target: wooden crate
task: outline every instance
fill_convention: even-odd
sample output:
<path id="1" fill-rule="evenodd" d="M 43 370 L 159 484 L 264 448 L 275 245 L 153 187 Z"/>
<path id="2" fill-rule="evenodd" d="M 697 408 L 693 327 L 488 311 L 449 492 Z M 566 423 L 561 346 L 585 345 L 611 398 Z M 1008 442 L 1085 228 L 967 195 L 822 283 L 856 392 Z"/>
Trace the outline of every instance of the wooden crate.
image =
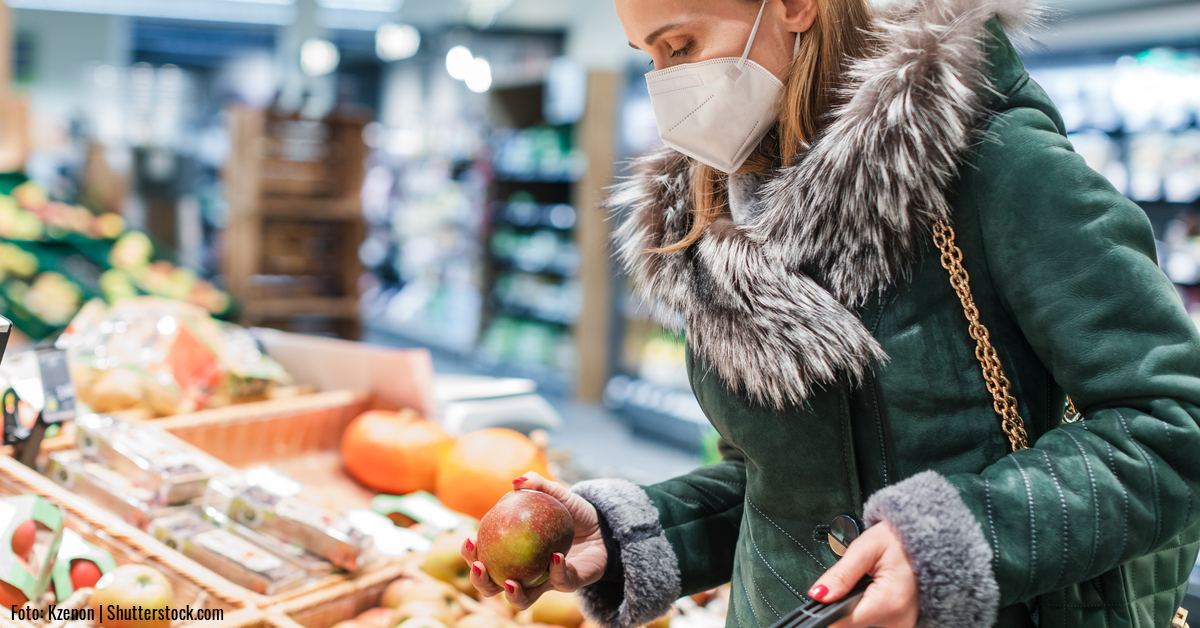
<path id="1" fill-rule="evenodd" d="M 240 609 L 253 608 L 254 604 L 245 591 L 165 546 L 143 532 L 129 525 L 114 515 L 78 497 L 10 457 L 0 456 L 0 495 L 40 495 L 63 509 L 66 526 L 78 533 L 88 542 L 111 553 L 117 564 L 138 563 L 148 565 L 163 574 L 173 585 L 176 605 L 197 608 L 221 609 L 228 618 Z M 209 627 L 212 622 L 194 622 Z"/>
<path id="2" fill-rule="evenodd" d="M 367 610 L 381 605 L 381 597 L 388 584 L 400 577 L 424 580 L 434 580 L 420 569 L 416 560 L 409 561 L 394 572 L 386 574 L 380 573 L 377 577 L 361 579 L 355 582 L 346 582 L 302 597 L 298 597 L 267 609 L 269 614 L 286 617 L 303 628 L 330 628 L 339 622 L 350 619 Z M 482 603 L 460 593 L 456 598 L 466 613 L 501 614 L 501 606 Z"/>

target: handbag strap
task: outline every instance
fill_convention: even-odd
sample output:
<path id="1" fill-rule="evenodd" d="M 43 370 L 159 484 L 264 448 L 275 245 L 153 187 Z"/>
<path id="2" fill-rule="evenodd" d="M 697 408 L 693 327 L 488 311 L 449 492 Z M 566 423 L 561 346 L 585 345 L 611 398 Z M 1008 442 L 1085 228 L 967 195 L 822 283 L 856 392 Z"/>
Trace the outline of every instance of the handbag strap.
<path id="1" fill-rule="evenodd" d="M 950 273 L 950 283 L 961 301 L 964 313 L 969 323 L 969 333 L 976 342 L 975 356 L 979 362 L 987 387 L 993 398 L 993 408 L 1001 420 L 1001 427 L 1007 436 L 1013 451 L 1029 448 L 1028 439 L 1023 420 L 1017 410 L 1017 400 L 1009 393 L 1010 385 L 997 352 L 991 343 L 988 330 L 979 318 L 979 311 L 975 304 L 969 283 L 969 276 L 962 263 L 963 255 L 955 241 L 955 232 L 945 220 L 939 220 L 934 226 L 934 241 L 941 253 L 941 264 Z"/>

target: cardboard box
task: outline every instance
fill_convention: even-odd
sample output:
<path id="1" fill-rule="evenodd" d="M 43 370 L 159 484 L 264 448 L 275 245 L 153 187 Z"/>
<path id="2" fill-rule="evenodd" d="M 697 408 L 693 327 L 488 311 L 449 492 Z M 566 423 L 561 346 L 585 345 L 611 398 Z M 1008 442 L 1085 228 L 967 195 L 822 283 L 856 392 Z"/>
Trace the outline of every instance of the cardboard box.
<path id="1" fill-rule="evenodd" d="M 262 345 L 266 353 L 285 368 L 297 384 L 313 386 L 322 391 L 345 390 L 363 390 L 398 408 L 412 408 L 427 418 L 437 416 L 437 406 L 433 392 L 433 371 L 432 358 L 427 350 L 406 350 L 374 346 L 363 343 L 298 334 L 263 328 L 253 328 L 252 332 Z"/>

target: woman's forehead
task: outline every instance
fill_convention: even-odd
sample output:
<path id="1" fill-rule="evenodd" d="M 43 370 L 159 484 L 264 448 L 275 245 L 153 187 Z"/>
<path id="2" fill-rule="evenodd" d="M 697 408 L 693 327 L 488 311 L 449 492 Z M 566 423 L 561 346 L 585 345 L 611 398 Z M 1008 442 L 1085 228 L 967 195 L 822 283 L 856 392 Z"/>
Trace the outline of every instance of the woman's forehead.
<path id="1" fill-rule="evenodd" d="M 735 19 L 744 20 L 747 14 L 755 13 L 761 3 L 744 0 L 615 0 L 617 13 L 632 44 L 636 46 L 645 46 L 659 36 L 670 30 L 700 25 L 711 20 Z"/>

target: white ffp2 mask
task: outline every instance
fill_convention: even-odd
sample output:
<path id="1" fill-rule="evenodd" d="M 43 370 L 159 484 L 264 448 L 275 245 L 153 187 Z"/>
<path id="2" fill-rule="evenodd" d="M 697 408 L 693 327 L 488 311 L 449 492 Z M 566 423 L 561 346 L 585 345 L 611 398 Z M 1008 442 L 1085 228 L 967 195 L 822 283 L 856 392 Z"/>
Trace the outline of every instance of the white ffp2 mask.
<path id="1" fill-rule="evenodd" d="M 648 73 L 646 79 L 660 137 L 665 145 L 727 174 L 736 172 L 772 126 L 776 118 L 779 95 L 784 85 L 768 70 L 748 59 L 766 4 L 764 0 L 742 57 L 721 58 L 680 65 Z M 799 38 L 797 34 L 795 54 L 798 50 Z"/>

